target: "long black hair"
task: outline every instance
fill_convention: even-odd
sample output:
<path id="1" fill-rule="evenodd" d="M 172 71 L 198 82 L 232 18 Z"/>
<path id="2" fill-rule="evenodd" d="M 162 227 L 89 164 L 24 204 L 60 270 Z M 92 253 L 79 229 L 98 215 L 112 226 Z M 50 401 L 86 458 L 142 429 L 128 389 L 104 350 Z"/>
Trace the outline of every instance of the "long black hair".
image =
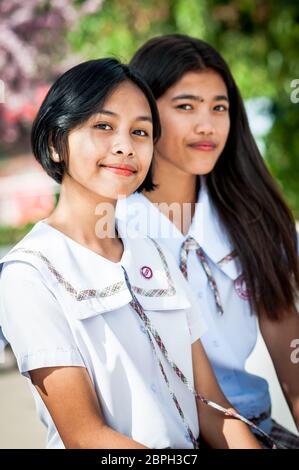
<path id="1" fill-rule="evenodd" d="M 143 92 L 150 106 L 153 123 L 153 134 L 154 142 L 159 138 L 161 130 L 159 117 L 156 102 L 150 89 L 140 74 L 129 66 L 121 63 L 116 58 L 104 58 L 84 62 L 72 67 L 57 79 L 51 87 L 40 108 L 34 121 L 31 134 L 31 145 L 35 157 L 45 170 L 56 182 L 61 183 L 68 166 L 68 136 L 71 130 L 87 121 L 93 114 L 97 113 L 104 102 L 119 84 L 128 80 L 132 82 Z M 57 163 L 51 159 L 51 146 L 58 154 L 61 160 Z"/>
<path id="2" fill-rule="evenodd" d="M 240 93 L 227 64 L 218 52 L 204 41 L 184 35 L 174 34 L 154 38 L 145 43 L 135 54 L 130 64 L 143 75 L 157 100 L 187 72 L 213 69 L 221 76 L 227 87 L 230 106 L 230 130 L 225 147 L 214 168 L 206 177 L 208 191 L 221 221 L 227 232 L 240 260 L 250 294 L 251 307 L 259 316 L 264 315 L 273 320 L 277 320 L 296 308 L 296 298 L 299 287 L 299 273 L 297 247 L 297 237 L 294 219 L 283 199 L 279 189 L 264 163 L 250 130 L 244 105 Z M 151 191 L 155 188 L 150 173 L 138 191 Z"/>

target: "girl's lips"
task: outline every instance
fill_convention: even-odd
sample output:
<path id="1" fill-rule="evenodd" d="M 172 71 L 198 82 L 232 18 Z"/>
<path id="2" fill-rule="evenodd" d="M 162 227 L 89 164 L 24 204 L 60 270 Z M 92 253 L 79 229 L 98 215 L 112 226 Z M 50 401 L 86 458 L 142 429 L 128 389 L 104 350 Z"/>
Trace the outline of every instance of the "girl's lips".
<path id="1" fill-rule="evenodd" d="M 196 150 L 210 151 L 215 149 L 216 147 L 216 145 L 212 143 L 200 143 L 196 144 L 192 144 L 188 146 Z"/>
<path id="2" fill-rule="evenodd" d="M 106 166 L 102 165 L 101 167 L 114 173 L 119 175 L 126 176 L 132 176 L 132 175 L 137 172 L 129 169 L 114 167 Z"/>

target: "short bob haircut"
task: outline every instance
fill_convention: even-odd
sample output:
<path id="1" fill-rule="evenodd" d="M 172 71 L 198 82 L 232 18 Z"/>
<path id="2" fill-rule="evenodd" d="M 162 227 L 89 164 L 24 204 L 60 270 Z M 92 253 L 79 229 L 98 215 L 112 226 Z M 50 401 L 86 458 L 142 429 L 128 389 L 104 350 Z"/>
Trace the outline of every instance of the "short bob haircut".
<path id="1" fill-rule="evenodd" d="M 128 80 L 135 84 L 144 94 L 150 106 L 153 123 L 153 137 L 155 142 L 159 139 L 161 131 L 159 116 L 155 100 L 150 89 L 137 71 L 132 70 L 130 66 L 120 63 L 116 58 L 104 58 L 102 59 L 92 60 L 81 63 L 67 71 L 54 82 L 43 102 L 34 121 L 31 134 L 31 145 L 35 157 L 50 177 L 60 184 L 67 170 L 68 154 L 68 135 L 71 130 L 81 125 L 100 110 L 104 102 L 119 85 Z M 51 157 L 51 147 L 53 147 L 60 157 L 60 162 L 54 162 Z"/>

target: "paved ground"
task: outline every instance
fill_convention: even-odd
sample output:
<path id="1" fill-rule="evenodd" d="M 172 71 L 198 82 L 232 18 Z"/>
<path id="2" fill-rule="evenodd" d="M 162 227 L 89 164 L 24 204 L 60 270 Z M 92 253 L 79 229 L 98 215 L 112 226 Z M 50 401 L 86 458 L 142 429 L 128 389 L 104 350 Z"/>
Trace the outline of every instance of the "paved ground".
<path id="1" fill-rule="evenodd" d="M 0 449 L 25 448 L 23 449 L 40 448 L 45 448 L 46 442 L 46 431 L 44 426 L 40 423 L 35 410 L 35 404 L 27 380 L 21 376 L 17 369 L 13 368 L 7 372 L 4 372 L 2 367 L 3 355 L 0 354 L 0 445 Z M 13 359 L 6 351 L 5 356 L 5 363 L 12 366 Z M 9 247 L 0 247 L 0 259 L 8 251 Z"/>
<path id="2" fill-rule="evenodd" d="M 18 448 L 27 449 L 36 449 L 45 447 L 46 439 L 46 432 L 44 427 L 40 422 L 35 411 L 35 405 L 27 380 L 21 376 L 17 369 L 12 371 L 0 374 L 0 449 L 14 449 Z"/>

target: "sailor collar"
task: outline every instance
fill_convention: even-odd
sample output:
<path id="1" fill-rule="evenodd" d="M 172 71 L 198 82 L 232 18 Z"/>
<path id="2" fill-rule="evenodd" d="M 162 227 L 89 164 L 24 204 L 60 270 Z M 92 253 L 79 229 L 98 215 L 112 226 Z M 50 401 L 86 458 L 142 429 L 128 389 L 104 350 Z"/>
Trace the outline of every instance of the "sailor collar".
<path id="1" fill-rule="evenodd" d="M 70 303 L 78 318 L 84 319 L 90 316 L 90 310 L 102 313 L 114 310 L 131 302 L 132 297 L 125 280 L 124 269 L 126 270 L 133 291 L 143 308 L 147 310 L 173 310 L 190 308 L 191 304 L 185 292 L 184 287 L 178 280 L 173 270 L 177 269 L 174 262 L 162 250 L 158 243 L 149 238 L 128 230 L 123 222 L 117 220 L 117 228 L 124 245 L 124 250 L 121 260 L 115 263 L 99 255 L 75 241 L 49 225 L 44 220 L 37 223 L 29 233 L 6 255 L 0 261 L 1 265 L 9 261 L 22 261 L 31 264 L 41 272 L 44 282 L 50 283 L 52 290 L 58 290 L 65 300 Z"/>

